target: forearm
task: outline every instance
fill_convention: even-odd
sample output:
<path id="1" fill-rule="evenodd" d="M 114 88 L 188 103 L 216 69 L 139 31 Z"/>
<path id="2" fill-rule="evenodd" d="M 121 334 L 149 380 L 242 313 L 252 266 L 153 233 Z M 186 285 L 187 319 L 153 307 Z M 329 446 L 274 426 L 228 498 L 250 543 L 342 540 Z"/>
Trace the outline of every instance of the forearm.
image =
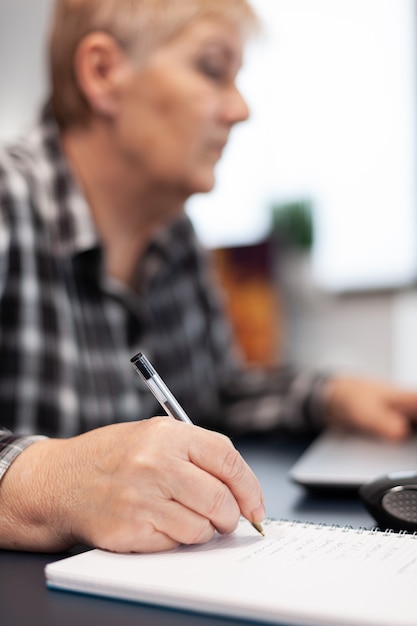
<path id="1" fill-rule="evenodd" d="M 66 527 L 64 509 L 61 503 L 58 504 L 57 489 L 63 477 L 56 472 L 48 472 L 48 460 L 52 448 L 54 455 L 58 452 L 56 448 L 65 444 L 57 440 L 21 438 L 15 441 L 15 446 L 24 447 L 23 451 L 11 450 L 9 443 L 9 462 L 14 454 L 13 461 L 8 464 L 0 482 L 0 547 L 6 549 L 46 551 L 57 551 L 69 547 L 72 543 L 70 534 Z"/>

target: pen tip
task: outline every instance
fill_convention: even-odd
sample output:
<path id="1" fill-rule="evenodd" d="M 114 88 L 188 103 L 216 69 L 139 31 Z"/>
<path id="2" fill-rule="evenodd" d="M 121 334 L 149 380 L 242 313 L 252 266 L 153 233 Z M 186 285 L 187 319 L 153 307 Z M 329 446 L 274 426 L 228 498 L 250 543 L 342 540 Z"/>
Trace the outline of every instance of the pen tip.
<path id="1" fill-rule="evenodd" d="M 265 536 L 265 533 L 263 528 L 261 524 L 256 522 L 251 522 L 252 526 L 263 536 Z"/>

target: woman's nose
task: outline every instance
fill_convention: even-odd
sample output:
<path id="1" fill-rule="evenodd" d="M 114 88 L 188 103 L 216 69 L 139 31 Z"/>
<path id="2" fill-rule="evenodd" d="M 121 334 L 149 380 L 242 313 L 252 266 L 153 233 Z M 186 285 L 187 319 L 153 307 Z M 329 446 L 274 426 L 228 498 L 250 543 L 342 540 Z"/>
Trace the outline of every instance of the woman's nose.
<path id="1" fill-rule="evenodd" d="M 227 103 L 225 109 L 225 116 L 230 124 L 234 124 L 245 121 L 249 118 L 250 113 L 249 108 L 245 99 L 238 88 L 234 85 L 231 89 Z"/>

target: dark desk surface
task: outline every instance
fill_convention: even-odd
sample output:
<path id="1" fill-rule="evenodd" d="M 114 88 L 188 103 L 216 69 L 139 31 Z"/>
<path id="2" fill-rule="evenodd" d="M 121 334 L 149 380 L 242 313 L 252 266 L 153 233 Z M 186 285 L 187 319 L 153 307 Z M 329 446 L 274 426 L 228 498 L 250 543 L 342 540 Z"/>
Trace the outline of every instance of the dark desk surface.
<path id="1" fill-rule="evenodd" d="M 238 620 L 217 618 L 119 601 L 95 598 L 46 589 L 44 578 L 44 565 L 65 555 L 36 554 L 0 551 L 0 622 L 2 626 L 90 626 L 94 623 L 103 626 L 193 626 L 235 626 L 249 623 Z M 239 441 L 235 443 L 261 481 L 264 491 L 267 513 L 270 517 L 368 527 L 373 525 L 372 519 L 355 496 L 338 497 L 309 495 L 300 487 L 291 483 L 287 477 L 288 470 L 307 444 L 307 440 L 297 440 L 286 436 L 276 440 Z"/>

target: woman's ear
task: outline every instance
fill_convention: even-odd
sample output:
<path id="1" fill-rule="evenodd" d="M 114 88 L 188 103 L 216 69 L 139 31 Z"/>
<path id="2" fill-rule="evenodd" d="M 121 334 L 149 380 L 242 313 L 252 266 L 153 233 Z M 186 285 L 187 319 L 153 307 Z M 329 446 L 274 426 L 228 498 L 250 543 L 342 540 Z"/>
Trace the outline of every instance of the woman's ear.
<path id="1" fill-rule="evenodd" d="M 75 53 L 74 66 L 75 75 L 80 89 L 89 104 L 93 114 L 110 118 L 117 112 L 117 97 L 119 81 L 123 71 L 127 67 L 128 60 L 125 53 L 113 37 L 103 32 L 93 32 L 84 37 L 79 44 Z"/>

